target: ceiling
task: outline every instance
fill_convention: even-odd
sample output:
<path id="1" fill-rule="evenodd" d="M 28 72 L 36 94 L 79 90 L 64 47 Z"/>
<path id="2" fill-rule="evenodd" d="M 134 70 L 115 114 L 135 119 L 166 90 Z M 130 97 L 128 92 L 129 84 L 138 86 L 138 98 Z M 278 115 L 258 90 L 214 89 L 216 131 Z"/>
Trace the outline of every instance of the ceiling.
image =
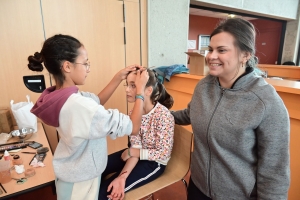
<path id="1" fill-rule="evenodd" d="M 194 8 L 190 8 L 189 13 L 191 15 L 196 15 L 209 17 L 218 18 L 228 18 L 228 14 L 230 14 L 230 12 L 226 13 L 217 12 L 206 10 L 198 9 Z M 257 19 L 255 18 L 242 16 L 240 15 L 236 15 L 235 17 L 244 18 L 242 19 L 251 20 Z"/>

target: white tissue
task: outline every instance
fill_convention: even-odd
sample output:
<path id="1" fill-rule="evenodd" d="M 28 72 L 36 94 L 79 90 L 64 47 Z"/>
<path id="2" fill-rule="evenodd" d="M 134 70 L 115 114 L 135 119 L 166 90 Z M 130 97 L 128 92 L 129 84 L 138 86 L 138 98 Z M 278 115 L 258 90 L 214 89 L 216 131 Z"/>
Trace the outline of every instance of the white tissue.
<path id="1" fill-rule="evenodd" d="M 45 166 L 43 162 L 38 162 L 38 161 L 35 157 L 30 164 L 31 166 L 36 167 L 44 167 Z"/>
<path id="2" fill-rule="evenodd" d="M 25 171 L 24 166 L 25 165 L 15 165 L 15 169 L 16 173 L 21 174 Z"/>

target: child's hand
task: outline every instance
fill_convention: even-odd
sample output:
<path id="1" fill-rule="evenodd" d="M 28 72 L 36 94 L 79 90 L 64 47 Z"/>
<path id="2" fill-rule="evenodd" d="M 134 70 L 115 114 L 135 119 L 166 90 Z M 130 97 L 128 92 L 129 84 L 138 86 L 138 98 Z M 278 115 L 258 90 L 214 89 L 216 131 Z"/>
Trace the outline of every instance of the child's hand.
<path id="1" fill-rule="evenodd" d="M 135 83 L 137 90 L 136 89 L 137 93 L 138 94 L 143 94 L 144 92 L 144 90 L 148 81 L 149 77 L 148 71 L 144 68 L 139 68 L 141 69 L 137 70 L 137 74 L 136 78 Z"/>
<path id="2" fill-rule="evenodd" d="M 128 66 L 121 70 L 117 73 L 118 77 L 122 80 L 126 79 L 127 76 L 130 72 L 135 71 L 138 69 L 142 68 L 142 66 L 136 65 L 130 65 L 132 66 Z"/>
<path id="3" fill-rule="evenodd" d="M 125 189 L 124 191 L 125 187 L 125 184 L 126 178 L 125 178 L 121 176 L 120 176 L 116 178 L 110 183 L 110 185 L 108 187 L 107 191 L 109 192 L 112 188 L 112 192 L 107 197 L 111 199 L 118 199 L 122 200 L 124 197 Z"/>

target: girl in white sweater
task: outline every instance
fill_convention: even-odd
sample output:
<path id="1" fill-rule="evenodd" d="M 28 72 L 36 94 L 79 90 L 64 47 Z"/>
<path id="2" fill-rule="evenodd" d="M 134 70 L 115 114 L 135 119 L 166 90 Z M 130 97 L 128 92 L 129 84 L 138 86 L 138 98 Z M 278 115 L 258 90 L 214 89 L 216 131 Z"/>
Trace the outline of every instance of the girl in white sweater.
<path id="1" fill-rule="evenodd" d="M 100 184 L 101 174 L 105 168 L 107 163 L 107 151 L 106 136 L 109 135 L 114 138 L 132 134 L 137 134 L 140 128 L 140 124 L 143 106 L 143 101 L 140 99 L 136 101 L 133 110 L 133 115 L 129 116 L 121 113 L 117 110 L 110 109 L 106 110 L 102 105 L 108 100 L 117 87 L 130 71 L 135 70 L 137 66 L 132 66 L 121 70 L 116 74 L 108 85 L 97 95 L 86 92 L 79 92 L 77 85 L 83 85 L 87 76 L 90 71 L 90 64 L 87 52 L 82 43 L 73 37 L 66 35 L 56 35 L 46 40 L 40 53 L 38 52 L 28 58 L 29 63 L 28 68 L 34 71 L 43 71 L 43 64 L 52 75 L 57 85 L 48 88 L 44 91 L 34 106 L 31 111 L 45 123 L 52 126 L 56 127 L 60 138 L 58 145 L 54 154 L 53 164 L 56 177 L 56 190 L 58 200 L 65 199 L 97 199 Z M 136 80 L 137 84 L 137 90 L 143 97 L 145 85 L 148 79 L 148 75 L 147 71 L 139 73 Z"/>

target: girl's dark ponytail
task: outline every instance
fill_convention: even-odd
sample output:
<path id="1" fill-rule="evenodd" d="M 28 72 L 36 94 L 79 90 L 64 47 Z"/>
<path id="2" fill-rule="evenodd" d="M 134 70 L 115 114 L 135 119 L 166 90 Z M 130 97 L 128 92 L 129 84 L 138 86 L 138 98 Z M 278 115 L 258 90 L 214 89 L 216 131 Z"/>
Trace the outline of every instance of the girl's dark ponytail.
<path id="1" fill-rule="evenodd" d="M 160 96 L 159 94 L 157 101 L 161 104 L 168 108 L 169 110 L 173 105 L 174 101 L 172 97 L 166 90 L 164 86 L 164 85 L 159 82 L 158 82 L 157 86 L 158 86 Z"/>
<path id="2" fill-rule="evenodd" d="M 150 98 L 153 104 L 155 104 L 158 102 L 163 105 L 167 108 L 170 109 L 173 105 L 174 101 L 172 97 L 166 90 L 163 84 L 161 84 L 156 75 L 152 70 L 148 69 L 149 77 L 149 79 L 146 85 L 147 87 L 151 86 L 153 89 L 152 93 Z"/>

